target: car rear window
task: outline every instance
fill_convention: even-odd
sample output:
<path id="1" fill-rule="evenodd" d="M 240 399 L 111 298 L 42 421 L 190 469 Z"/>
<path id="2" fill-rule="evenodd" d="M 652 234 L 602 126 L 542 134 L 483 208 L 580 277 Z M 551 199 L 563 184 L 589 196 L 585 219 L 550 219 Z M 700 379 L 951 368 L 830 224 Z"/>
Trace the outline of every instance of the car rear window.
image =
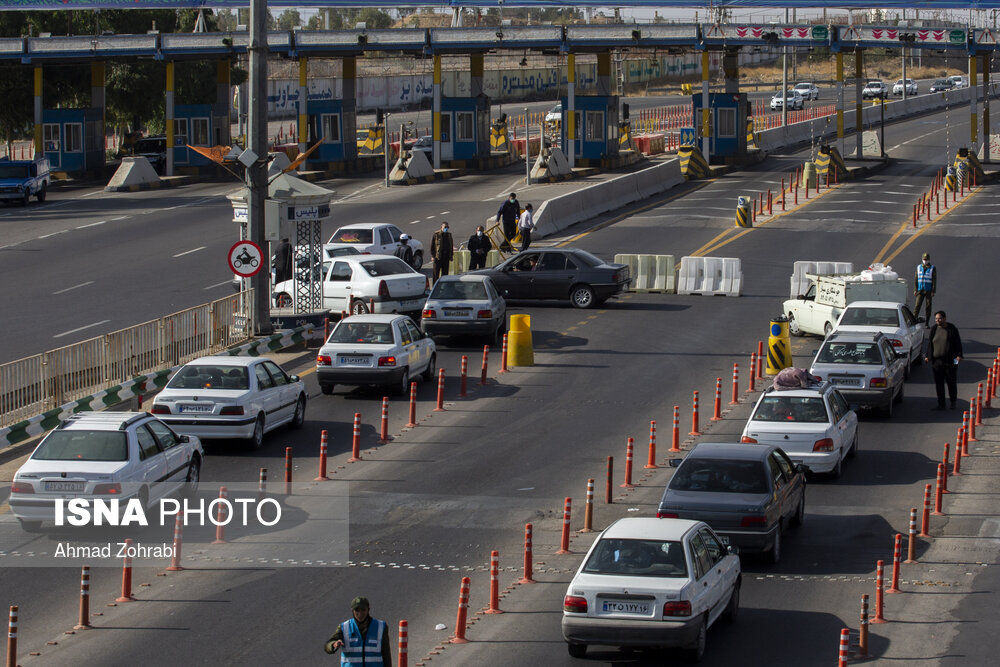
<path id="1" fill-rule="evenodd" d="M 328 342 L 334 343 L 357 344 L 393 344 L 393 337 L 390 323 L 352 322 L 341 322 L 333 331 Z"/>
<path id="2" fill-rule="evenodd" d="M 822 348 L 816 358 L 816 363 L 867 365 L 882 365 L 882 358 L 877 346 L 874 342 L 828 342 Z"/>
<path id="3" fill-rule="evenodd" d="M 687 577 L 687 569 L 682 542 L 636 539 L 607 538 L 600 540 L 590 555 L 583 569 L 587 573 L 599 574 L 678 578 Z"/>
<path id="4" fill-rule="evenodd" d="M 36 460 L 59 461 L 126 461 L 128 452 L 127 433 L 120 431 L 57 430 L 50 433 L 31 456 Z"/>
<path id="5" fill-rule="evenodd" d="M 686 460 L 678 469 L 667 486 L 670 490 L 724 493 L 741 493 L 762 494 L 768 492 L 765 470 L 758 461 L 710 459 L 691 458 Z"/>
<path id="6" fill-rule="evenodd" d="M 371 244 L 373 239 L 373 229 L 366 229 L 344 228 L 337 231 L 329 240 L 330 243 L 348 243 Z"/>
<path id="7" fill-rule="evenodd" d="M 827 423 L 828 421 L 826 409 L 822 397 L 793 397 L 765 396 L 758 405 L 752 419 L 756 421 L 773 422 L 788 422 Z"/>
<path id="8" fill-rule="evenodd" d="M 430 296 L 430 299 L 454 300 L 486 300 L 488 299 L 484 283 L 478 282 L 448 281 L 439 281 L 435 286 Z"/>
<path id="9" fill-rule="evenodd" d="M 198 389 L 202 390 L 223 389 L 248 390 L 249 386 L 247 368 L 242 366 L 204 365 L 190 365 L 183 368 L 175 374 L 168 384 L 166 388 L 183 389 Z"/>
<path id="10" fill-rule="evenodd" d="M 579 261 L 589 267 L 595 267 L 603 265 L 605 262 L 589 252 L 581 250 L 575 250 L 572 256 Z"/>
<path id="11" fill-rule="evenodd" d="M 899 327 L 899 317 L 896 309 L 878 308 L 847 308 L 843 314 L 840 324 L 847 325 L 895 327 Z"/>
<path id="12" fill-rule="evenodd" d="M 411 273 L 417 273 L 414 269 L 400 259 L 394 257 L 374 260 L 369 260 L 361 262 L 362 268 L 372 277 Z"/>

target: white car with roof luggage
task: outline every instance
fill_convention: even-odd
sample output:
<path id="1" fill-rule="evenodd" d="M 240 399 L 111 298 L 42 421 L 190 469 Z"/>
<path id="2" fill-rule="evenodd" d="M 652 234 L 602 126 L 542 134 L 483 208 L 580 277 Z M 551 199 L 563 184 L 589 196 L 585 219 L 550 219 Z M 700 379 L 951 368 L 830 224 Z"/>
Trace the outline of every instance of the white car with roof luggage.
<path id="1" fill-rule="evenodd" d="M 372 254 L 393 255 L 400 244 L 400 238 L 403 233 L 396 225 L 385 223 L 355 223 L 337 229 L 323 247 L 328 251 L 343 247 L 353 248 L 364 254 Z M 410 237 L 409 244 L 413 251 L 413 268 L 418 269 L 422 266 L 423 260 L 422 242 Z"/>
<path id="2" fill-rule="evenodd" d="M 883 333 L 896 351 L 907 356 L 908 361 L 905 375 L 909 376 L 909 365 L 922 362 L 923 347 L 928 331 L 924 318 L 916 318 L 905 303 L 882 301 L 857 301 L 848 305 L 841 314 L 833 331 L 862 332 L 878 332 Z"/>

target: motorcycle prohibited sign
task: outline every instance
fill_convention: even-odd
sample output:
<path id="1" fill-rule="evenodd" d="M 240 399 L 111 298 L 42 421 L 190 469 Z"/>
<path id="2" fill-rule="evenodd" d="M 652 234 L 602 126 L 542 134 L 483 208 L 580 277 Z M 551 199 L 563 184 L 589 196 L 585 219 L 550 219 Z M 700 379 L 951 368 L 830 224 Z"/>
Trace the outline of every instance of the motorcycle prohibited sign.
<path id="1" fill-rule="evenodd" d="M 251 277 L 261 270 L 263 263 L 263 254 L 261 248 L 253 242 L 248 240 L 241 240 L 233 245 L 230 249 L 227 257 L 230 268 L 236 274 L 242 277 L 247 278 Z"/>

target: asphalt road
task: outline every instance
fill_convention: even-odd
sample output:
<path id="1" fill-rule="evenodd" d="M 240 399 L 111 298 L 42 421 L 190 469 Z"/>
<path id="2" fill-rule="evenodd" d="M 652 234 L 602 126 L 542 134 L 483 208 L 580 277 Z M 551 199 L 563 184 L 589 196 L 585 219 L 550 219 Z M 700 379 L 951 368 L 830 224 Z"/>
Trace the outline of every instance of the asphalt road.
<path id="1" fill-rule="evenodd" d="M 587 478 L 603 480 L 606 457 L 613 454 L 619 483 L 626 436 L 635 436 L 640 463 L 651 418 L 659 423 L 662 466 L 673 405 L 681 406 L 685 433 L 692 390 L 701 391 L 704 421 L 717 376 L 727 389 L 733 362 L 744 366 L 787 294 L 792 262 L 799 259 L 853 261 L 856 267 L 886 260 L 908 277 L 921 252 L 929 251 L 942 272 L 935 307 L 945 308 L 964 336 L 967 360 L 960 368 L 960 396 L 968 396 L 995 353 L 1000 315 L 981 297 L 999 244 L 990 185 L 932 224 L 908 230 L 910 207 L 969 131 L 967 108 L 887 127 L 892 165 L 863 181 L 847 183 L 746 234 L 731 227 L 736 196 L 775 188 L 805 155 L 775 156 L 754 169 L 686 187 L 568 233 L 574 245 L 608 256 L 620 251 L 741 257 L 744 279 L 742 298 L 629 295 L 592 312 L 513 304 L 532 318 L 536 366 L 495 377 L 461 401 L 453 378 L 463 352 L 476 364 L 479 346 L 471 341 L 438 357 L 449 374 L 447 412 L 431 413 L 433 389 L 420 384 L 420 427 L 404 431 L 405 401 L 391 401 L 393 443 L 374 451 L 379 393 L 357 390 L 319 396 L 307 354 L 287 367 L 304 369 L 311 391 L 306 430 L 272 433 L 262 453 L 243 452 L 228 442 L 210 446 L 204 473 L 205 484 L 254 479 L 259 466 L 278 471 L 284 446 L 295 446 L 298 475 L 312 477 L 320 429 L 330 430 L 333 477 L 351 483 L 351 566 L 241 569 L 225 559 L 161 578 L 148 568 L 137 572 L 140 602 L 105 608 L 116 592 L 117 571 L 101 569 L 94 576 L 103 630 L 61 636 L 76 618 L 76 569 L 2 569 L 3 602 L 22 605 L 21 647 L 43 653 L 21 664 L 174 664 L 310 664 L 327 659 L 320 647 L 357 593 L 372 598 L 374 614 L 391 622 L 409 619 L 411 663 L 433 651 L 452 632 L 460 576 L 473 578 L 472 609 L 486 604 L 488 551 L 500 550 L 505 590 L 518 578 L 524 522 L 535 524 L 536 586 L 513 587 L 501 604 L 512 613 L 479 619 L 469 632 L 473 644 L 441 650 L 431 664 L 572 664 L 558 629 L 562 596 L 579 556 L 555 556 L 563 497 L 572 497 L 579 511 Z M 944 442 L 955 434 L 955 413 L 928 413 L 934 401 L 928 368 L 917 367 L 893 421 L 867 417 L 861 423 L 861 453 L 838 480 L 815 479 L 809 486 L 806 525 L 789 536 L 779 566 L 746 558 L 742 616 L 735 625 L 710 631 L 708 665 L 796 665 L 832 662 L 839 627 L 856 627 L 859 594 L 870 591 L 875 559 L 890 559 L 892 534 L 905 531 L 908 509 L 919 504 Z M 170 194 L 115 198 L 147 212 L 104 224 L 24 242 L 24 258 L 60 243 L 60 285 L 86 282 L 81 264 L 104 267 L 111 254 L 73 258 L 95 233 L 128 240 L 132 252 L 185 261 L 173 283 L 159 284 L 137 263 L 104 283 L 78 287 L 75 318 L 103 319 L 101 300 L 139 320 L 173 309 L 172 288 L 178 302 L 229 277 L 224 267 L 174 254 L 214 241 L 220 249 L 233 235 L 215 185 Z M 932 596 L 936 606 L 913 622 L 872 628 L 875 655 L 915 657 L 933 664 L 946 656 L 983 654 L 975 642 L 995 643 L 997 622 L 970 591 L 993 589 L 996 550 L 981 559 L 985 566 L 956 580 L 933 572 L 948 594 Z M 386 215 L 429 232 L 445 214 L 469 229 L 514 185 L 470 179 L 411 189 L 371 190 L 337 205 L 353 220 Z M 639 488 L 595 509 L 595 527 L 619 516 L 651 515 L 670 469 L 638 474 Z M 737 438 L 748 411 L 746 400 L 709 428 L 704 440 Z M 984 509 L 934 525 L 940 532 L 964 521 L 961 534 L 980 534 L 991 515 Z M 659 664 L 659 656 L 594 650 L 591 663 Z M 364 462 L 348 465 L 352 413 L 363 413 Z M 921 610 L 934 589 L 890 598 L 898 619 L 907 604 Z M 820 339 L 804 337 L 792 346 L 798 365 L 807 364 Z M 92 221 L 110 205 L 92 197 L 68 199 L 64 210 L 75 212 L 95 201 Z M 65 224 L 54 211 L 25 234 L 48 234 Z M 52 538 L 22 536 L 18 550 L 51 548 Z M 164 210 L 185 195 L 198 216 Z M 952 614 L 978 622 L 974 636 L 949 621 Z M 33 294 L 37 303 L 48 302 L 52 284 Z M 572 550 L 585 550 L 589 537 L 577 535 Z M 30 271 L 33 263 L 22 257 L 18 269 Z M 986 454 L 971 463 L 989 466 Z"/>

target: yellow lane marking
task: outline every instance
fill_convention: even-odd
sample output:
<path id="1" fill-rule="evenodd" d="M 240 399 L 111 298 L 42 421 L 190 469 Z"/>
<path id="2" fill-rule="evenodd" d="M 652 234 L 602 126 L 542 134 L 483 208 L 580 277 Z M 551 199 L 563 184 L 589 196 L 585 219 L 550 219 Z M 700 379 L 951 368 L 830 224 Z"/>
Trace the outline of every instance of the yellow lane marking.
<path id="1" fill-rule="evenodd" d="M 4 503 L 0 504 L 0 515 L 6 514 L 10 511 L 10 507 L 8 502 L 5 501 Z"/>
<path id="2" fill-rule="evenodd" d="M 577 326 L 571 326 L 567 328 L 566 331 L 572 331 L 577 329 L 579 327 Z M 579 323 L 582 325 L 582 324 L 586 324 L 584 321 L 583 323 Z"/>
<path id="3" fill-rule="evenodd" d="M 882 262 L 882 257 L 896 241 L 902 233 L 906 231 L 907 227 L 913 223 L 910 221 L 904 221 L 899 228 L 890 238 L 881 249 L 872 262 Z"/>
<path id="4" fill-rule="evenodd" d="M 316 367 L 314 366 L 309 367 L 309 368 L 298 373 L 299 377 L 301 377 L 316 372 Z"/>
<path id="5" fill-rule="evenodd" d="M 895 259 L 900 253 L 925 232 L 934 224 L 953 211 L 965 203 L 975 194 L 981 191 L 982 187 L 978 187 L 968 193 L 961 201 L 954 204 L 935 219 L 920 228 L 904 242 L 890 255 L 885 258 L 883 263 L 888 263 Z"/>

